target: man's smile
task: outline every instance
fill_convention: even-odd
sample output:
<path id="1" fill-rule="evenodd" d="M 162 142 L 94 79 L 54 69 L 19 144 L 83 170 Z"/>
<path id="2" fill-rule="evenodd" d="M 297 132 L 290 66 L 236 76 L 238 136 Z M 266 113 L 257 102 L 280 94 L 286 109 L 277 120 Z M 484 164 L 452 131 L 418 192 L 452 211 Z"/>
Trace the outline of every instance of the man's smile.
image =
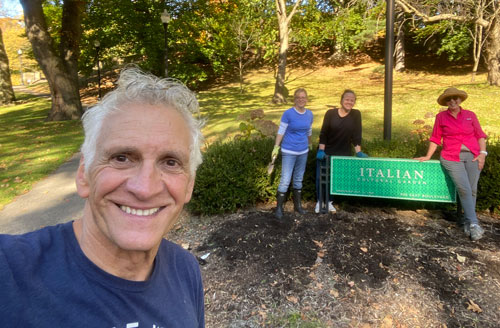
<path id="1" fill-rule="evenodd" d="M 128 214 L 131 214 L 139 216 L 147 216 L 152 215 L 156 213 L 160 210 L 164 208 L 164 206 L 162 207 L 158 207 L 147 209 L 140 209 L 132 208 L 128 206 L 123 205 L 119 205 L 120 209 Z"/>

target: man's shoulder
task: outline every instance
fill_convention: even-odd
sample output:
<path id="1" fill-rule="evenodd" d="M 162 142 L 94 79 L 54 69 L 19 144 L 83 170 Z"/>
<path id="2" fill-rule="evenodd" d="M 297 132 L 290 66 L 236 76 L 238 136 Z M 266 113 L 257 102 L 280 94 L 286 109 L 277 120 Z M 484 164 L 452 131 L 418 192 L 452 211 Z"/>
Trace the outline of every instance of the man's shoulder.
<path id="1" fill-rule="evenodd" d="M 55 245 L 63 241 L 63 234 L 70 228 L 71 222 L 53 226 L 45 227 L 41 229 L 18 235 L 0 235 L 0 250 L 5 251 L 31 252 L 37 249 L 44 249 Z"/>
<path id="2" fill-rule="evenodd" d="M 177 263 L 183 263 L 189 266 L 195 265 L 197 268 L 198 262 L 194 255 L 179 245 L 164 238 L 161 243 L 159 248 L 158 255 L 164 258 L 168 261 L 174 261 Z"/>

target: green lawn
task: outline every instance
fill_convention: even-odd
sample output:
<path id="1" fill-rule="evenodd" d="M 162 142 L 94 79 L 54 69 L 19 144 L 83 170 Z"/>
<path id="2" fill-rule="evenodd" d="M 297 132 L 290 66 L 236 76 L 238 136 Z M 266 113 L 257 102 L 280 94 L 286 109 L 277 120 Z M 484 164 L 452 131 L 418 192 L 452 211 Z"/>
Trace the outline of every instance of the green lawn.
<path id="1" fill-rule="evenodd" d="M 32 184 L 46 176 L 77 151 L 83 139 L 80 121 L 50 122 L 44 121 L 50 106 L 49 100 L 36 98 L 26 95 L 17 95 L 22 104 L 0 107 L 0 208 L 18 195 L 30 190 Z M 495 104 L 500 95 L 500 88 L 488 86 L 485 72 L 476 76 L 475 82 L 471 82 L 469 73 L 461 69 L 449 69 L 440 73 L 431 73 L 424 71 L 412 71 L 394 74 L 392 128 L 392 138 L 407 138 L 417 126 L 413 122 L 418 119 L 432 126 L 435 114 L 441 109 L 435 100 L 445 88 L 452 85 L 468 92 L 469 96 L 463 107 L 475 111 L 486 133 L 492 135 L 500 131 L 500 107 Z M 317 139 L 324 114 L 330 105 L 338 105 L 341 92 L 347 88 L 353 89 L 358 95 L 356 107 L 362 111 L 364 139 L 383 138 L 384 102 L 384 68 L 380 64 L 370 63 L 356 66 L 347 66 L 335 68 L 325 67 L 314 69 L 287 69 L 287 85 L 291 95 L 297 87 L 307 88 L 310 100 L 308 106 L 313 112 L 315 118 L 313 128 L 314 138 Z M 293 104 L 277 105 L 270 103 L 274 90 L 273 70 L 262 69 L 247 74 L 245 84 L 245 93 L 240 94 L 238 82 L 216 86 L 206 91 L 198 92 L 202 115 L 207 121 L 204 131 L 207 143 L 232 137 L 239 133 L 239 115 L 248 110 L 261 109 L 265 111 L 265 118 L 278 124 L 283 111 Z"/>
<path id="2" fill-rule="evenodd" d="M 475 111 L 485 131 L 490 134 L 500 132 L 500 107 L 495 105 L 500 93 L 500 88 L 489 86 L 486 82 L 486 73 L 478 74 L 472 84 L 469 72 L 451 70 L 440 74 L 414 71 L 394 74 L 392 121 L 392 138 L 405 138 L 417 127 L 412 123 L 418 118 L 433 126 L 434 116 L 441 109 L 435 100 L 446 87 L 453 86 L 464 90 L 470 95 L 462 107 Z M 374 62 L 357 66 L 347 66 L 336 68 L 323 67 L 316 69 L 289 69 L 287 73 L 287 85 L 291 96 L 296 88 L 303 87 L 307 89 L 310 100 L 308 106 L 314 113 L 313 133 L 315 138 L 318 136 L 324 114 L 328 108 L 327 105 L 339 105 L 339 99 L 343 90 L 347 88 L 354 90 L 358 95 L 356 107 L 362 111 L 364 139 L 383 138 L 384 112 L 384 67 Z M 203 114 L 207 120 L 205 135 L 208 142 L 233 136 L 238 132 L 238 115 L 246 110 L 263 109 L 267 119 L 279 124 L 280 117 L 283 111 L 294 104 L 290 103 L 285 105 L 275 105 L 270 102 L 274 91 L 273 71 L 259 70 L 246 77 L 245 93 L 240 95 L 238 83 L 220 86 L 200 93 L 199 97 Z"/>
<path id="3" fill-rule="evenodd" d="M 77 151 L 83 139 L 80 121 L 48 122 L 44 121 L 50 108 L 50 100 L 37 98 L 22 94 L 17 96 L 22 103 L 14 106 L 0 106 L 0 209 L 18 195 L 28 192 L 34 183 L 45 177 Z"/>

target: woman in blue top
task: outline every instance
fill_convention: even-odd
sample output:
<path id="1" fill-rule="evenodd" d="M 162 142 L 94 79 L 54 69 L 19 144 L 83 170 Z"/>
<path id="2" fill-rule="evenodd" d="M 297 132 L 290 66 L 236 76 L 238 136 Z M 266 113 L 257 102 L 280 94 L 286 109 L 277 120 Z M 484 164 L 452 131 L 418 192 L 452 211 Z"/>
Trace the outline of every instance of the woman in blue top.
<path id="1" fill-rule="evenodd" d="M 305 108 L 308 99 L 306 89 L 300 88 L 294 92 L 294 106 L 283 113 L 276 139 L 274 148 L 272 152 L 272 157 L 277 156 L 279 152 L 281 143 L 282 161 L 282 167 L 280 183 L 277 192 L 277 206 L 275 214 L 276 218 L 281 219 L 283 216 L 283 205 L 285 201 L 287 191 L 293 176 L 293 192 L 294 210 L 301 214 L 305 213 L 301 205 L 301 197 L 302 181 L 306 166 L 309 148 L 311 141 L 313 115 L 311 111 Z"/>

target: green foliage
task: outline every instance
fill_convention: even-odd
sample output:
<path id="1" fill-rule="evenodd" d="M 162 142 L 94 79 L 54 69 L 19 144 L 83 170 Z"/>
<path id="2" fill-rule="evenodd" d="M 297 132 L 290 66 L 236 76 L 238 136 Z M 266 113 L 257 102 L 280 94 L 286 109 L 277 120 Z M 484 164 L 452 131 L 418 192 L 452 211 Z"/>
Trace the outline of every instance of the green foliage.
<path id="1" fill-rule="evenodd" d="M 437 23 L 421 26 L 419 25 L 414 27 L 411 31 L 414 36 L 414 41 L 421 46 L 439 55 L 443 54 L 447 56 L 449 61 L 456 61 L 469 58 L 473 44 L 473 41 L 469 32 L 470 25 L 461 25 L 455 22 L 449 21 L 441 21 Z"/>
<path id="2" fill-rule="evenodd" d="M 262 139 L 235 139 L 225 143 L 217 142 L 209 146 L 204 155 L 204 161 L 198 170 L 192 200 L 187 206 L 192 212 L 208 215 L 227 212 L 233 212 L 240 208 L 252 205 L 260 201 L 267 201 L 276 191 L 278 180 L 275 173 L 270 176 L 267 173 L 267 167 L 274 142 L 272 138 Z"/>
<path id="3" fill-rule="evenodd" d="M 491 212 L 500 212 L 500 141 L 498 140 L 488 144 L 487 148 L 488 152 L 488 155 L 486 159 L 485 165 L 481 173 L 478 185 L 477 204 L 478 209 L 483 210 L 487 209 Z"/>
<path id="4" fill-rule="evenodd" d="M 473 41 L 466 27 L 462 26 L 460 30 L 456 31 L 453 33 L 449 33 L 444 36 L 441 41 L 441 46 L 437 52 L 438 55 L 443 54 L 447 54 L 448 60 L 451 61 L 456 61 L 462 59 L 466 59 L 470 57 L 470 50 L 473 44 Z"/>

